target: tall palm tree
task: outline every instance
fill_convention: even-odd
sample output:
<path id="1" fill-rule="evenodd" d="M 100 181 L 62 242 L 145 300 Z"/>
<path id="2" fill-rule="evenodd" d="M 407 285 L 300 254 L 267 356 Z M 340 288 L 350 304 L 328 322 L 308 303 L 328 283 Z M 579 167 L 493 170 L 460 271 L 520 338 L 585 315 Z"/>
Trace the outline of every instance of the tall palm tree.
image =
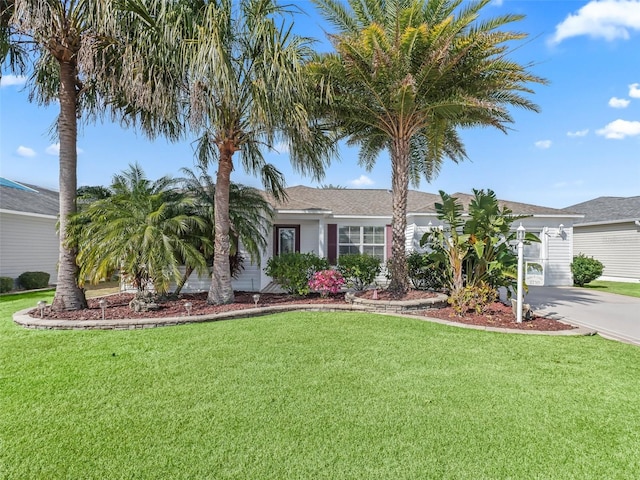
<path id="1" fill-rule="evenodd" d="M 231 182 L 229 190 L 230 250 L 230 256 L 236 258 L 239 254 L 239 246 L 241 242 L 252 262 L 260 263 L 261 253 L 266 249 L 269 229 L 273 215 L 273 210 L 270 204 L 260 191 L 254 188 Z M 216 188 L 214 180 L 208 173 L 205 166 L 199 164 L 197 173 L 189 169 L 182 169 L 184 177 L 181 181 L 184 190 L 193 200 L 192 214 L 201 218 L 204 230 L 196 233 L 198 237 L 196 241 L 208 262 L 213 262 L 214 257 L 210 242 L 202 243 L 198 239 L 210 240 L 214 238 L 215 232 L 215 194 Z M 185 261 L 186 270 L 182 281 L 178 286 L 177 294 L 194 268 Z M 230 268 L 232 277 L 235 269 Z"/>
<path id="2" fill-rule="evenodd" d="M 206 259 L 198 247 L 209 239 L 208 235 L 194 242 L 197 233 L 205 230 L 206 222 L 197 216 L 192 215 L 193 199 L 177 189 L 178 182 L 166 176 L 154 181 L 148 181 L 140 165 L 130 165 L 129 169 L 114 176 L 110 189 L 111 195 L 90 204 L 72 219 L 68 237 L 77 245 L 81 278 L 97 282 L 108 276 L 113 271 L 119 269 L 126 273 L 134 287 L 141 291 L 152 285 L 157 293 L 167 293 L 171 281 L 179 282 L 182 276 L 179 267 L 184 262 L 196 269 L 207 271 Z"/>
<path id="3" fill-rule="evenodd" d="M 91 120 L 109 111 L 114 119 L 126 125 L 136 125 L 150 135 L 164 135 L 171 139 L 178 137 L 182 131 L 177 112 L 178 99 L 184 73 L 179 64 L 181 57 L 173 54 L 175 47 L 172 43 L 159 41 L 166 32 L 157 25 L 173 25 L 178 17 L 190 8 L 192 2 L 179 0 L 168 1 L 118 0 L 7 0 L 0 3 L 0 60 L 16 72 L 24 73 L 30 70 L 31 99 L 43 105 L 58 101 L 60 110 L 54 130 L 59 138 L 59 190 L 60 206 L 59 221 L 60 249 L 57 286 L 52 308 L 62 310 L 85 309 L 87 302 L 77 282 L 76 253 L 66 238 L 69 217 L 76 212 L 77 162 L 77 131 L 79 118 Z"/>
<path id="4" fill-rule="evenodd" d="M 218 0 L 204 3 L 198 27 L 195 31 L 194 54 L 189 72 L 191 101 L 189 115 L 192 126 L 199 131 L 198 156 L 205 164 L 217 163 L 215 198 L 215 249 L 212 280 L 208 301 L 214 304 L 230 303 L 234 300 L 229 266 L 230 232 L 229 197 L 235 153 L 239 154 L 239 162 L 247 172 L 260 175 L 265 187 L 273 193 L 282 195 L 283 179 L 279 172 L 265 162 L 263 148 L 270 150 L 279 142 L 287 143 L 291 163 L 299 172 L 321 178 L 335 144 L 313 119 L 315 97 L 304 71 L 303 63 L 312 53 L 307 40 L 293 35 L 285 20 L 286 11 L 273 0 Z"/>
<path id="5" fill-rule="evenodd" d="M 466 151 L 456 129 L 490 125 L 506 133 L 507 125 L 514 121 L 507 108 L 516 107 L 537 111 L 537 106 L 522 95 L 533 92 L 528 84 L 546 82 L 529 72 L 528 67 L 507 58 L 514 41 L 526 38 L 525 34 L 501 29 L 521 19 L 520 15 L 505 15 L 479 21 L 480 12 L 491 0 L 468 2 L 464 0 L 348 0 L 348 6 L 337 0 L 313 0 L 324 16 L 338 31 L 330 37 L 337 52 L 320 57 L 309 66 L 324 95 L 332 99 L 329 116 L 349 142 L 360 146 L 360 163 L 371 169 L 382 150 L 387 150 L 391 157 L 393 210 L 392 231 L 392 256 L 390 260 L 391 290 L 402 292 L 408 287 L 405 254 L 406 207 L 409 182 L 417 186 L 423 177 L 428 181 L 435 177 L 445 159 L 458 162 L 466 158 Z"/>

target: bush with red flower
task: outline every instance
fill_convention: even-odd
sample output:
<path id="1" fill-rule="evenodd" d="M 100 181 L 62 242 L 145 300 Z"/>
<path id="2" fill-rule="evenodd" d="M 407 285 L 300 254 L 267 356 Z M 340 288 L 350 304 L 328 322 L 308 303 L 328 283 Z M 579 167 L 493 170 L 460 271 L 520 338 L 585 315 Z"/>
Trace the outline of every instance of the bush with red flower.
<path id="1" fill-rule="evenodd" d="M 345 281 L 341 273 L 335 270 L 329 269 L 315 272 L 309 281 L 308 285 L 311 290 L 319 292 L 323 298 L 330 294 L 335 294 L 339 292 L 344 285 Z"/>

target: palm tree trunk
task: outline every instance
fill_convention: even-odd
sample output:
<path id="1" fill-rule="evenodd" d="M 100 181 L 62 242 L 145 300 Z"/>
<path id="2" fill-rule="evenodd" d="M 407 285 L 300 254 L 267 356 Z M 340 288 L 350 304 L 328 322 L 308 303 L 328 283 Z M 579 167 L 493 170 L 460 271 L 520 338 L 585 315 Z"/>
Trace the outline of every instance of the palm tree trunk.
<path id="1" fill-rule="evenodd" d="M 399 294 L 405 293 L 408 288 L 408 278 L 405 254 L 405 238 L 407 201 L 409 182 L 410 140 L 399 137 L 395 139 L 391 149 L 392 173 L 392 256 L 389 263 L 390 283 L 388 289 L 393 292 Z"/>
<path id="2" fill-rule="evenodd" d="M 220 154 L 216 182 L 214 202 L 215 235 L 214 242 L 214 254 L 212 280 L 207 300 L 208 303 L 216 305 L 234 303 L 234 295 L 231 280 L 229 256 L 230 250 L 230 238 L 229 203 L 230 177 L 233 166 L 232 157 L 235 151 L 234 145 L 230 142 L 225 142 L 219 146 Z"/>
<path id="3" fill-rule="evenodd" d="M 87 302 L 83 291 L 78 286 L 77 281 L 78 269 L 76 261 L 76 248 L 67 248 L 66 241 L 67 236 L 66 229 L 70 215 L 76 212 L 77 168 L 77 152 L 76 148 L 77 136 L 77 95 L 75 79 L 76 77 L 75 64 L 67 62 L 60 62 L 60 90 L 59 94 L 60 114 L 58 121 L 58 131 L 60 144 L 59 161 L 59 236 L 60 242 L 58 272 L 56 291 L 52 306 L 52 310 L 77 310 L 87 308 Z"/>
<path id="4" fill-rule="evenodd" d="M 193 272 L 195 270 L 191 267 L 187 266 L 185 268 L 185 273 L 176 287 L 176 289 L 172 295 L 176 296 L 180 295 L 182 289 L 186 283 L 188 279 Z"/>

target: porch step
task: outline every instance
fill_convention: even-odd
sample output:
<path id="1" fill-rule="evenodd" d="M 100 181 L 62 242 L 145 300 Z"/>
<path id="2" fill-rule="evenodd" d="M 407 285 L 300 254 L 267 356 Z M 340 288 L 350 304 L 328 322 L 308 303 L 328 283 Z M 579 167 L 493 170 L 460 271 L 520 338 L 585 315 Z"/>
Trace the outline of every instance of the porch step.
<path id="1" fill-rule="evenodd" d="M 272 281 L 265 287 L 259 292 L 264 293 L 275 293 L 273 294 L 287 293 L 278 284 Z"/>

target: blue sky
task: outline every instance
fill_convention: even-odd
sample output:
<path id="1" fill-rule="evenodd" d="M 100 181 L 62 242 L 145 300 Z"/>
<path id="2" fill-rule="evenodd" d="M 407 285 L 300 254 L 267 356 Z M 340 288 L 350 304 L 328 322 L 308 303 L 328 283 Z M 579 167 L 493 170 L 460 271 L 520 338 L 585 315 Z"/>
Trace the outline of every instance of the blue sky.
<path id="1" fill-rule="evenodd" d="M 489 16 L 511 13 L 525 14 L 527 18 L 512 27 L 530 35 L 511 56 L 522 63 L 533 63 L 532 72 L 549 80 L 549 86 L 535 86 L 536 93 L 530 98 L 541 107 L 541 113 L 513 111 L 515 121 L 508 135 L 489 129 L 462 131 L 469 159 L 461 164 L 446 163 L 437 178 L 430 183 L 423 181 L 418 189 L 423 191 L 470 192 L 474 188 L 491 188 L 503 199 L 560 208 L 601 196 L 640 196 L 640 0 L 613 1 L 502 0 L 493 3 L 483 10 Z M 57 105 L 47 108 L 29 103 L 24 80 L 3 72 L 0 91 L 0 175 L 13 180 L 58 189 L 58 162 L 56 141 L 48 134 L 57 114 Z M 139 162 L 151 180 L 166 174 L 178 176 L 181 167 L 194 167 L 193 150 L 190 139 L 173 145 L 162 139 L 151 141 L 141 134 L 109 123 L 98 123 L 81 126 L 78 139 L 78 185 L 108 185 L 113 175 L 127 168 L 129 163 Z M 267 156 L 285 174 L 288 186 L 330 184 L 356 188 L 390 188 L 390 163 L 387 155 L 381 155 L 372 171 L 366 171 L 357 164 L 357 151 L 343 146 L 322 182 L 315 183 L 291 170 L 286 151 Z M 296 18 L 296 30 L 324 40 L 323 30 L 331 29 L 308 2 L 297 2 L 307 15 Z M 232 181 L 260 187 L 259 181 L 247 175 L 239 167 L 233 172 Z"/>

